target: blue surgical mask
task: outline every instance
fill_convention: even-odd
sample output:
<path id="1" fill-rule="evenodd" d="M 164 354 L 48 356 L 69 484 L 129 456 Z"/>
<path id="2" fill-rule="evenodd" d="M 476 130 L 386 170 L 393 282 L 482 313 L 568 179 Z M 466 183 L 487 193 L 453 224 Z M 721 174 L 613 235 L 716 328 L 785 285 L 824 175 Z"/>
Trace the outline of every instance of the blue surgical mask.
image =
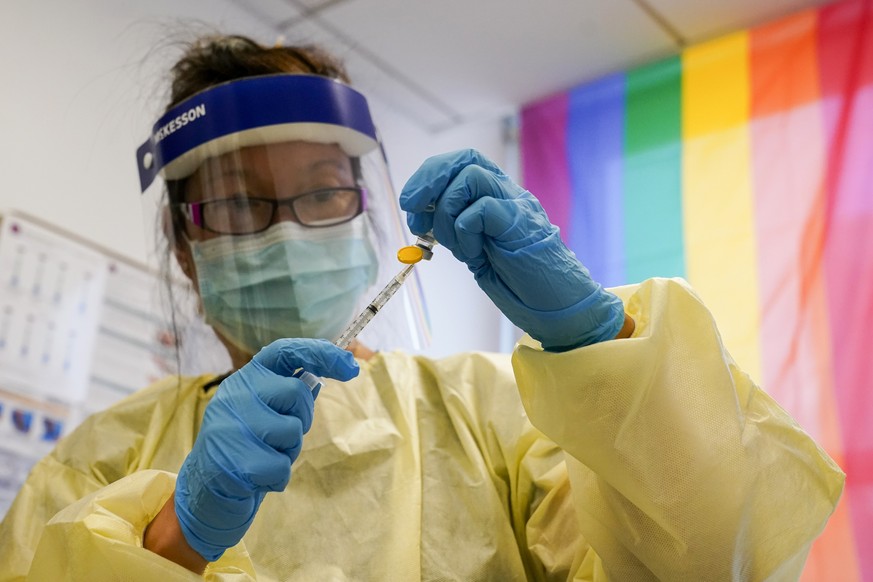
<path id="1" fill-rule="evenodd" d="M 375 282 L 377 271 L 376 255 L 368 237 L 365 219 L 361 216 L 350 222 L 331 227 L 312 229 L 290 222 L 282 222 L 257 235 L 224 236 L 204 241 L 191 241 L 193 260 L 195 264 L 206 321 L 238 347 L 253 354 L 274 340 L 285 337 L 336 338 L 354 316 L 365 290 Z"/>

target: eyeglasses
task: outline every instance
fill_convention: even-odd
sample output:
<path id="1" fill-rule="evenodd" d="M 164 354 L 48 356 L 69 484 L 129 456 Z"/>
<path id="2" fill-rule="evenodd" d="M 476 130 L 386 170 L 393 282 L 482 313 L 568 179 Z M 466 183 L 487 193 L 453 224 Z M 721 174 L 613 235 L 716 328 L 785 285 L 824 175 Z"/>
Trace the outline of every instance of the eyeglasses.
<path id="1" fill-rule="evenodd" d="M 313 228 L 333 226 L 347 222 L 361 214 L 365 208 L 365 189 L 358 187 L 344 187 L 320 189 L 282 200 L 242 196 L 197 202 L 178 204 L 184 216 L 195 225 L 213 233 L 237 235 L 258 233 L 264 231 L 273 223 L 279 205 L 288 206 L 295 221 L 304 226 Z"/>

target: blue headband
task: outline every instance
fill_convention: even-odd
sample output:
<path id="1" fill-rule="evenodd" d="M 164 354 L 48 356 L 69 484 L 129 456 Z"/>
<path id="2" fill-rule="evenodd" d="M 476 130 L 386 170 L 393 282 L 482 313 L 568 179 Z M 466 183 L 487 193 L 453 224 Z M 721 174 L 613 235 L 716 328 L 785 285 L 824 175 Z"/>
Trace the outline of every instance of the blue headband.
<path id="1" fill-rule="evenodd" d="M 341 82 L 322 76 L 295 74 L 281 74 L 246 78 L 222 84 L 200 92 L 172 108 L 154 124 L 151 137 L 136 150 L 142 192 L 146 190 L 160 172 L 166 179 L 181 179 L 193 173 L 205 159 L 247 146 L 297 140 L 338 144 L 349 156 L 358 157 L 378 147 L 377 134 L 364 96 Z"/>

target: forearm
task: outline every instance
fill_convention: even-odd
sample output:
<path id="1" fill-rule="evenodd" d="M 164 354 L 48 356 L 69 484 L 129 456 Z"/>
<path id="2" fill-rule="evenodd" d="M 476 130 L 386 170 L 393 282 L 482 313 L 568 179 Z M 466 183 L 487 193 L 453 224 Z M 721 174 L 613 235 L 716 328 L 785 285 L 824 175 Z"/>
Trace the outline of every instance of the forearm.
<path id="1" fill-rule="evenodd" d="M 622 327 L 617 335 L 614 339 L 625 339 L 631 337 L 631 336 L 635 330 L 635 322 L 633 318 L 629 315 L 625 313 L 625 318 Z"/>
<path id="2" fill-rule="evenodd" d="M 162 510 L 171 511 L 175 476 L 170 473 L 154 470 L 137 471 L 82 498 L 56 513 L 44 527 L 29 566 L 28 579 L 42 580 L 92 579 L 95 572 L 110 572 L 141 580 L 191 580 L 200 575 L 144 547 L 144 532 Z M 229 548 L 219 561 L 208 565 L 205 575 L 218 574 L 245 579 L 255 577 L 253 565 L 241 543 L 239 548 Z M 63 486 L 63 481 L 55 480 L 45 483 L 46 487 Z M 158 519 L 157 529 L 151 532 L 152 537 L 162 528 Z"/>
<path id="3" fill-rule="evenodd" d="M 184 536 L 175 512 L 174 496 L 170 496 L 160 511 L 146 529 L 143 538 L 143 544 L 145 548 L 198 574 L 202 574 L 208 562 L 190 546 Z"/>

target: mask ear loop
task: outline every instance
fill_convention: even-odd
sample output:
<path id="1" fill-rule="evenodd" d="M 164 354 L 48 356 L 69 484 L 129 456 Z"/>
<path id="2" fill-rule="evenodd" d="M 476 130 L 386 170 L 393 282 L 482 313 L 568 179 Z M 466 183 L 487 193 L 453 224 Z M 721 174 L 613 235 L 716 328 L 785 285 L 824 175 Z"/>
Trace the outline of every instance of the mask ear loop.
<path id="1" fill-rule="evenodd" d="M 165 184 L 167 195 L 167 204 L 163 207 L 161 219 L 163 233 L 169 247 L 168 251 L 171 252 L 183 274 L 187 277 L 196 298 L 196 309 L 199 316 L 204 318 L 205 310 L 199 293 L 196 289 L 199 285 L 194 281 L 199 281 L 196 266 L 192 255 L 195 242 L 189 235 L 185 220 L 191 220 L 186 206 L 179 206 L 179 213 L 174 212 L 172 206 L 181 202 L 185 188 L 187 177 L 177 180 L 167 180 Z"/>

